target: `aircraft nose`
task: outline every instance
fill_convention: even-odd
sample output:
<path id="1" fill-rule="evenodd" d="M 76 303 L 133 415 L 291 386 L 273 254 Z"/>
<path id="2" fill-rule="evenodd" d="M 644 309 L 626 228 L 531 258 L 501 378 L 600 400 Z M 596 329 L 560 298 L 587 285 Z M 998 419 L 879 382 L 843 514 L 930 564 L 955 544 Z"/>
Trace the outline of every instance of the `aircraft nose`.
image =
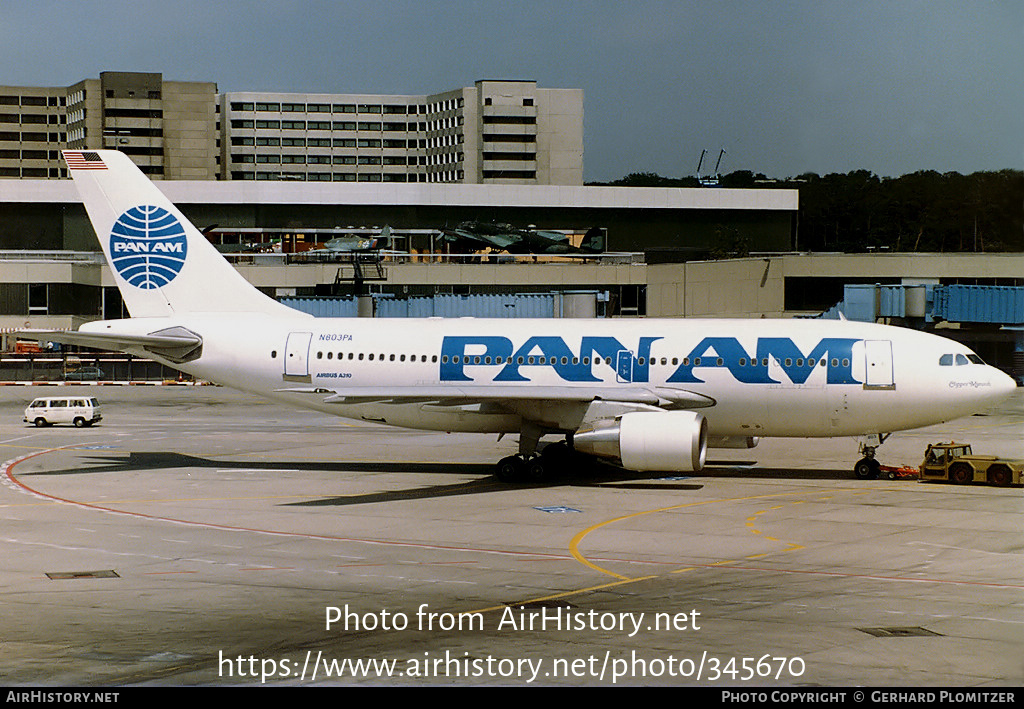
<path id="1" fill-rule="evenodd" d="M 1016 382 L 1012 377 L 997 369 L 993 378 L 993 388 L 999 399 L 1004 399 L 1016 390 L 1017 386 Z"/>

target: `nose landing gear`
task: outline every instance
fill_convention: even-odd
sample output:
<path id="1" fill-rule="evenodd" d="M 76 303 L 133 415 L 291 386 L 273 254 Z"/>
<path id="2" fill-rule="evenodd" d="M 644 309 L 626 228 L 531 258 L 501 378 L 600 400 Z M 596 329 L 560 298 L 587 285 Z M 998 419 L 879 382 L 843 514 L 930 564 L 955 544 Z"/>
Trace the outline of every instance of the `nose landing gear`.
<path id="1" fill-rule="evenodd" d="M 854 474 L 859 480 L 878 479 L 881 469 L 881 465 L 875 457 L 877 448 L 881 446 L 891 434 L 872 434 L 862 438 L 859 442 L 859 452 L 863 457 L 854 465 Z"/>

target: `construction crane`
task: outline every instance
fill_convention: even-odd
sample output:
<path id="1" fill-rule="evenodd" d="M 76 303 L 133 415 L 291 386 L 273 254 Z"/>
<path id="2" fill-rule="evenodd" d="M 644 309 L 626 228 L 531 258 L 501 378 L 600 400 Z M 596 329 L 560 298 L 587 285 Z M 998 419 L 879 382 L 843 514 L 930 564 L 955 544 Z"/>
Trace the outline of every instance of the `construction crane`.
<path id="1" fill-rule="evenodd" d="M 720 176 L 719 169 L 722 158 L 726 151 L 722 149 L 718 157 L 714 171 L 714 175 L 706 177 L 702 177 L 700 172 L 704 158 L 707 152 L 706 148 L 702 153 L 700 157 L 697 169 L 697 175 L 698 181 L 701 186 L 712 187 L 718 187 Z"/>

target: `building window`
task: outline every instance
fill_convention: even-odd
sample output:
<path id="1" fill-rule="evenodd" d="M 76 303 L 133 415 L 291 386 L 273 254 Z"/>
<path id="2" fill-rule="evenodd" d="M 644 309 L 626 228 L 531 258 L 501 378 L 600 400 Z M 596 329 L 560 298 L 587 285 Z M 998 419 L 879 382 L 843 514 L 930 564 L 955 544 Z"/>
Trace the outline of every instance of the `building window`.
<path id="1" fill-rule="evenodd" d="M 536 157 L 535 153 L 492 152 L 486 151 L 482 155 L 484 160 L 507 161 L 534 161 Z"/>
<path id="2" fill-rule="evenodd" d="M 29 314 L 47 314 L 48 310 L 48 297 L 46 284 L 28 284 L 28 310 Z"/>

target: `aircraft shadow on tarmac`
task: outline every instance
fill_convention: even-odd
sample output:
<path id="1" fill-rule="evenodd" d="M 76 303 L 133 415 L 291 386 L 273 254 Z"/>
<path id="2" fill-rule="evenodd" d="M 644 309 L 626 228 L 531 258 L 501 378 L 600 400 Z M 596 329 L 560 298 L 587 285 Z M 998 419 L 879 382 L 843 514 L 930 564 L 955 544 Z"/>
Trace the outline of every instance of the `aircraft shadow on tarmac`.
<path id="1" fill-rule="evenodd" d="M 129 452 L 128 456 L 103 454 L 83 456 L 81 465 L 72 468 L 23 473 L 21 477 L 110 474 L 149 470 L 192 469 L 283 471 L 307 471 L 321 473 L 422 473 L 438 475 L 475 475 L 480 479 L 449 484 L 428 485 L 401 490 L 319 498 L 300 502 L 282 503 L 282 506 L 343 506 L 499 492 L 511 489 L 562 487 L 605 487 L 621 489 L 696 490 L 705 486 L 703 480 L 721 478 L 831 480 L 851 477 L 843 471 L 819 469 L 754 468 L 751 462 L 711 461 L 697 476 L 636 473 L 600 463 L 569 470 L 553 479 L 541 481 L 501 482 L 494 476 L 492 464 L 454 463 L 335 461 L 311 462 L 221 461 L 172 452 Z"/>

